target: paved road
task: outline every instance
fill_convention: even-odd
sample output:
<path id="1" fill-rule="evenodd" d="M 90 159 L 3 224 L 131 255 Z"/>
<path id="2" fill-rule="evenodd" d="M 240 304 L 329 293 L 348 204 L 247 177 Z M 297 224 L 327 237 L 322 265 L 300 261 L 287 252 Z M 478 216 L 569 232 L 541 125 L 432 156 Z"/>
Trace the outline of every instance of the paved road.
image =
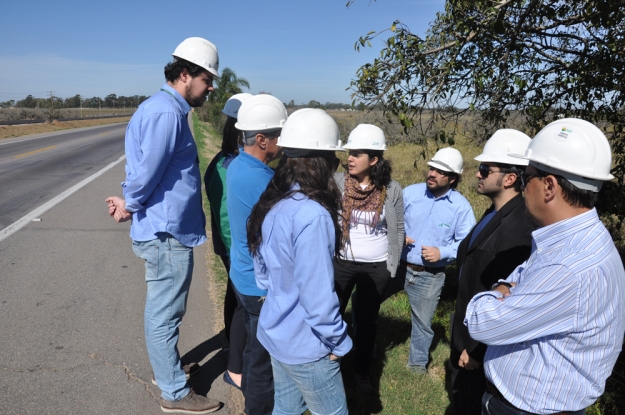
<path id="1" fill-rule="evenodd" d="M 124 152 L 124 135 L 127 123 L 121 123 L 97 127 L 78 129 L 0 141 L 0 206 L 0 230 L 5 228 L 33 209 L 122 156 Z"/>
<path id="2" fill-rule="evenodd" d="M 107 214 L 104 197 L 120 192 L 119 182 L 125 177 L 122 162 L 42 215 L 40 222 L 32 222 L 0 243 L 0 371 L 0 414 L 162 414 L 157 401 L 160 391 L 150 383 L 151 374 L 143 337 L 143 312 L 145 289 L 143 264 L 132 252 L 128 235 L 129 224 L 116 224 Z M 180 350 L 184 359 L 201 362 L 202 370 L 190 383 L 197 393 L 207 394 L 228 404 L 219 413 L 229 413 L 234 404 L 230 400 L 231 389 L 220 379 L 225 367 L 222 335 L 216 332 L 215 316 L 220 316 L 219 311 L 213 309 L 209 294 L 211 288 L 205 264 L 207 243 L 195 250 L 196 263 L 187 312 L 181 328 Z M 93 153 L 85 148 L 84 155 Z"/>

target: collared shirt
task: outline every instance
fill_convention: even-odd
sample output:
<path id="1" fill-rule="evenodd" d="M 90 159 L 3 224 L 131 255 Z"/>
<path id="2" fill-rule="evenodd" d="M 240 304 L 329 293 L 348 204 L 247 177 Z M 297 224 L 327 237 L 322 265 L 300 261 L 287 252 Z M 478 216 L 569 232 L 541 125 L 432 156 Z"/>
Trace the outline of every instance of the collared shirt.
<path id="1" fill-rule="evenodd" d="M 416 241 L 404 247 L 401 258 L 409 263 L 431 267 L 441 267 L 449 265 L 456 257 L 458 247 L 460 243 L 468 234 L 476 223 L 473 211 L 468 201 L 457 190 L 451 189 L 443 196 L 435 198 L 427 188 L 426 183 L 419 183 L 407 187 L 403 190 L 405 227 L 406 235 Z M 424 261 L 421 255 L 421 246 L 431 246 L 439 248 L 441 256 L 439 261 L 432 263 Z"/>
<path id="2" fill-rule="evenodd" d="M 241 294 L 249 296 L 266 296 L 266 290 L 259 289 L 255 282 L 253 261 L 248 249 L 247 236 L 247 222 L 253 207 L 258 201 L 274 174 L 273 170 L 255 157 L 242 151 L 229 165 L 226 178 L 228 219 L 230 224 L 231 238 L 230 260 L 231 258 L 230 278 L 235 287 Z"/>
<path id="3" fill-rule="evenodd" d="M 503 296 L 499 292 L 491 291 L 478 294 L 472 299 L 467 308 L 465 323 L 474 339 L 489 345 L 485 357 L 485 375 L 511 403 L 519 409 L 539 414 L 547 414 L 563 411 L 575 411 L 588 407 L 603 393 L 606 379 L 611 373 L 622 346 L 625 329 L 625 270 L 610 235 L 593 210 L 539 229 L 533 232 L 533 252 L 528 260 L 515 269 L 506 281 L 516 283 L 509 297 L 499 300 Z"/>
<path id="4" fill-rule="evenodd" d="M 335 230 L 330 214 L 318 203 L 296 193 L 293 197 L 278 202 L 267 214 L 262 225 L 262 242 L 254 262 L 257 283 L 260 288 L 268 290 L 267 297 L 260 314 L 257 337 L 270 354 L 279 361 L 288 364 L 301 364 L 316 361 L 330 353 L 343 357 L 352 348 L 352 342 L 346 331 L 347 327 L 340 314 L 338 297 L 334 289 L 334 270 L 332 261 L 335 247 Z"/>
<path id="5" fill-rule="evenodd" d="M 199 245 L 206 240 L 205 229 L 205 218 L 202 207 L 200 170 L 199 169 L 197 148 L 188 124 L 187 115 L 191 108 L 184 98 L 166 83 L 160 91 L 141 104 L 133 116 L 127 128 L 125 140 L 126 164 L 126 178 L 122 185 L 127 210 L 133 213 L 130 235 L 133 240 L 144 241 L 155 239 L 158 232 L 168 232 L 183 245 L 191 247 Z"/>

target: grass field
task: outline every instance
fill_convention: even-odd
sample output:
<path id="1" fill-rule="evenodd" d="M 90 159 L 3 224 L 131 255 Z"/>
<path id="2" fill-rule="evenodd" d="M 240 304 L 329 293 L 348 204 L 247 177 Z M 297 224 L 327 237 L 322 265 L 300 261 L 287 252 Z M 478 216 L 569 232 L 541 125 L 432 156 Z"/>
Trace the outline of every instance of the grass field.
<path id="1" fill-rule="evenodd" d="M 350 413 L 355 415 L 386 414 L 398 415 L 402 414 L 427 415 L 454 414 L 450 398 L 450 387 L 446 364 L 449 357 L 449 315 L 455 305 L 457 271 L 454 265 L 446 269 L 447 278 L 433 322 L 435 335 L 431 350 L 431 360 L 427 375 L 414 375 L 405 367 L 408 359 L 411 326 L 408 299 L 403 291 L 388 299 L 382 306 L 378 323 L 377 354 L 372 367 L 372 381 L 379 392 L 371 396 L 364 396 L 357 391 L 352 381 L 352 357 L 349 353 L 343 360 L 342 369 Z M 404 187 L 411 184 L 424 181 L 427 170 L 426 159 L 422 155 L 424 148 L 413 144 L 396 144 L 385 151 L 385 157 L 392 162 L 394 179 Z M 490 200 L 477 194 L 475 174 L 479 163 L 472 159 L 480 153 L 481 148 L 468 137 L 457 136 L 454 146 L 463 154 L 465 173 L 458 189 L 470 202 L 477 220 L 490 205 Z M 625 393 L 621 388 L 625 381 L 618 379 L 618 373 L 608 381 L 608 392 L 597 403 L 587 410 L 587 415 L 616 415 L 625 407 L 622 398 Z M 195 132 L 200 151 L 202 172 L 214 154 L 219 150 L 221 135 L 213 131 L 208 124 L 200 122 L 196 117 Z M 217 281 L 223 289 L 221 299 L 225 290 L 226 275 L 220 260 L 215 254 L 208 261 Z M 430 143 L 425 152 L 430 156 L 436 151 L 436 144 Z M 621 358 L 616 370 L 625 375 L 625 364 Z M 348 313 L 345 320 L 350 321 L 352 316 Z M 204 197 L 206 211 L 208 215 L 208 205 Z M 341 118 L 352 115 L 342 113 Z M 342 137 L 345 142 L 346 136 L 343 132 Z"/>

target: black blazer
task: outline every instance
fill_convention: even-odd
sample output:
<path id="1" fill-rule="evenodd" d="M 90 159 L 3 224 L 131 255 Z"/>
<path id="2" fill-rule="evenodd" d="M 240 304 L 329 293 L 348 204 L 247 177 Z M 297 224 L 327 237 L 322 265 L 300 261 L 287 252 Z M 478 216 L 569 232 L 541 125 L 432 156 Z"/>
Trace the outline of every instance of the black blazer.
<path id="1" fill-rule="evenodd" d="M 457 264 L 460 271 L 455 313 L 452 328 L 452 362 L 465 348 L 470 356 L 482 363 L 487 346 L 472 339 L 469 334 L 467 327 L 463 324 L 467 306 L 474 295 L 481 292 L 491 290 L 491 286 L 500 279 L 506 279 L 516 267 L 529 258 L 531 252 L 532 240 L 531 232 L 537 227 L 525 212 L 524 198 L 519 194 L 504 205 L 477 236 L 471 247 L 468 246 L 475 228 L 466 236 L 459 246 L 457 254 Z M 484 215 L 488 214 L 495 207 L 491 206 Z"/>

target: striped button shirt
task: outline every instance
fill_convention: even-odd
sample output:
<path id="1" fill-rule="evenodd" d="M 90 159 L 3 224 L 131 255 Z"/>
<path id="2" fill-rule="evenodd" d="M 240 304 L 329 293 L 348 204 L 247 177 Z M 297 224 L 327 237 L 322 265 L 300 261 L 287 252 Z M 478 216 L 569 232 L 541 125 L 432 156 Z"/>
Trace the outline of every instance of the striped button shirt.
<path id="1" fill-rule="evenodd" d="M 495 291 L 484 292 L 475 296 L 468 305 L 464 323 L 473 338 L 488 345 L 484 363 L 486 376 L 511 403 L 519 409 L 539 414 L 579 410 L 590 406 L 604 391 L 606 378 L 610 375 L 622 346 L 625 329 L 625 272 L 619 255 L 609 234 L 593 210 L 539 229 L 533 232 L 533 249 L 530 258 L 518 267 L 505 281 L 517 283 L 511 290 L 511 295 L 500 301 L 502 295 Z"/>

